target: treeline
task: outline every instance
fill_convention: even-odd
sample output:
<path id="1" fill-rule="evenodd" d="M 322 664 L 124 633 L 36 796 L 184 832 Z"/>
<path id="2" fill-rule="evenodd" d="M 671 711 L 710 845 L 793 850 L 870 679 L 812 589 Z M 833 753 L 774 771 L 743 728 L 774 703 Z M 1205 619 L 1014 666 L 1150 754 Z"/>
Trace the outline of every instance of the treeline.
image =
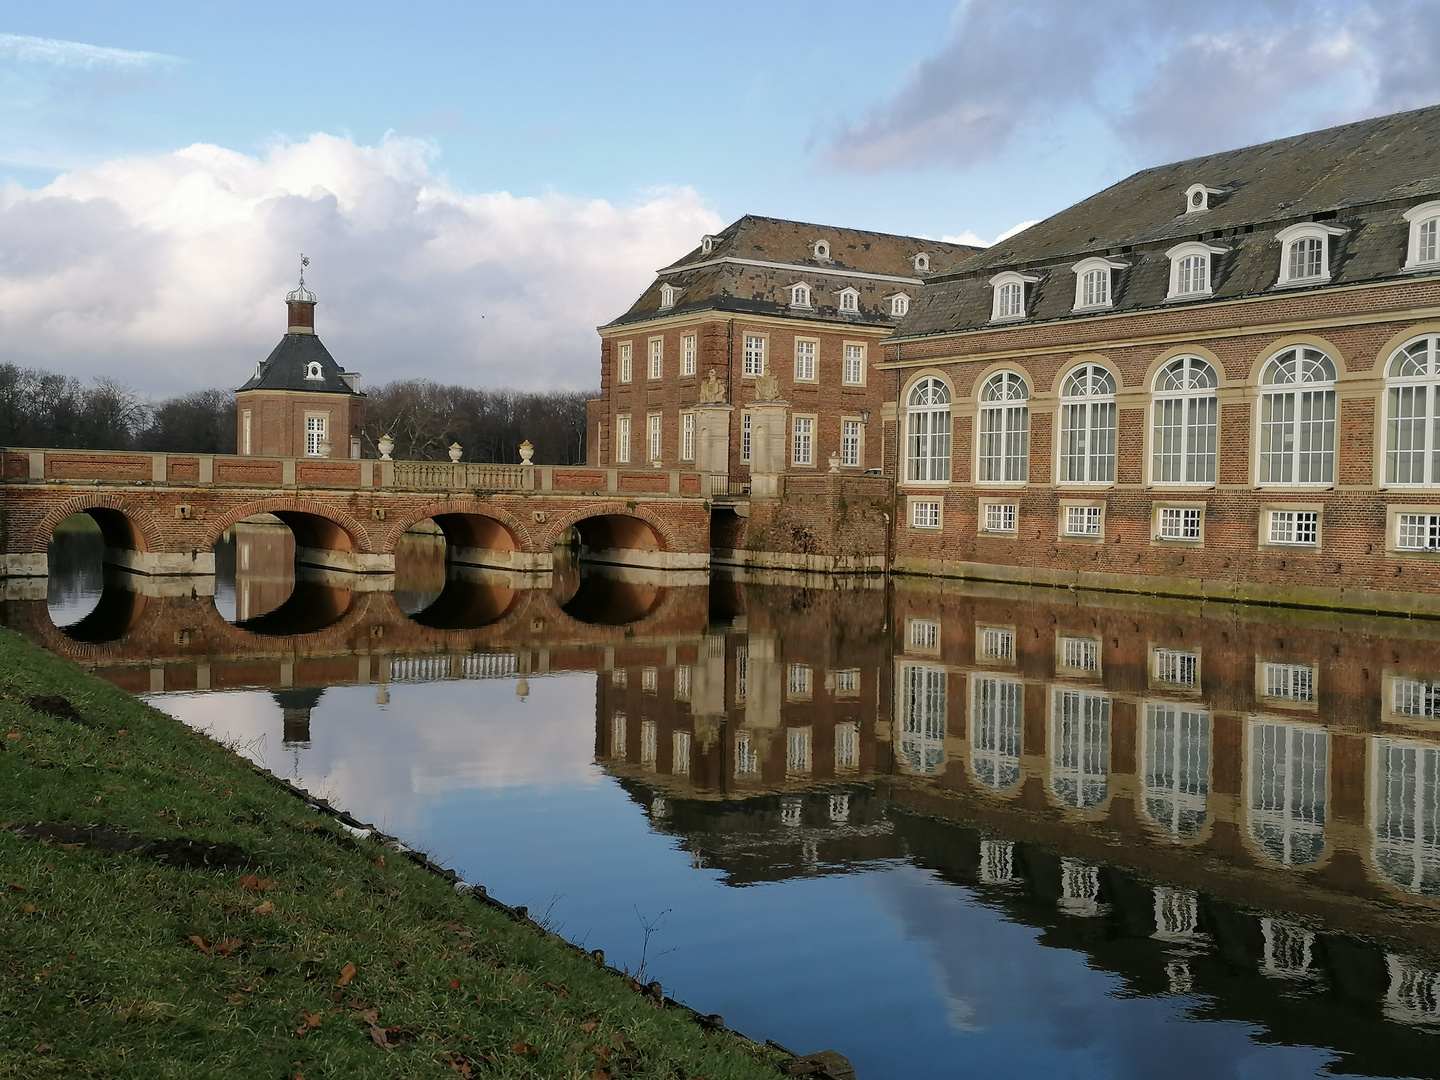
<path id="1" fill-rule="evenodd" d="M 0 446 L 21 447 L 230 454 L 237 448 L 235 394 L 228 390 L 210 389 L 153 401 L 110 378 L 101 378 L 87 385 L 72 377 L 0 362 Z M 536 447 L 536 463 L 571 464 L 584 462 L 586 425 L 584 392 L 523 393 L 509 390 L 481 390 L 406 379 L 367 391 L 364 455 L 378 457 L 377 441 L 387 431 L 395 441 L 394 459 L 445 460 L 450 443 L 461 443 L 466 461 L 519 461 L 518 445 L 527 438 Z"/>

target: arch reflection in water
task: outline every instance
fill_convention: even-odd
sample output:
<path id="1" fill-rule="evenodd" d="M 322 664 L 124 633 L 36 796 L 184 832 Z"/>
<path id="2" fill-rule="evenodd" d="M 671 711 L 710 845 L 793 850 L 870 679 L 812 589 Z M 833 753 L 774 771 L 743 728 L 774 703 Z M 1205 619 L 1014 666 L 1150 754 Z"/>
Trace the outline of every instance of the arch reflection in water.
<path id="1" fill-rule="evenodd" d="M 311 633 L 334 624 L 350 610 L 358 576 L 309 566 L 297 567 L 297 536 L 291 524 L 267 517 L 241 521 L 217 545 L 217 608 L 224 616 L 233 601 L 233 621 L 237 627 L 262 636 L 290 636 Z M 307 520 L 299 524 L 317 535 L 328 532 Z M 233 571 L 233 584 L 223 579 Z M 223 549 L 232 545 L 233 558 Z"/>
<path id="2" fill-rule="evenodd" d="M 1317 861 L 1323 853 L 1327 788 L 1328 736 L 1324 730 L 1311 725 L 1252 719 L 1249 723 L 1248 788 L 1248 810 L 1252 837 L 1269 859 L 1283 866 L 1302 866 Z"/>
<path id="3" fill-rule="evenodd" d="M 1108 795 L 1108 779 L 1110 768 L 1110 724 L 1111 702 L 1109 694 L 1058 688 L 1053 691 L 1053 746 L 1051 750 L 1051 785 L 1056 797 L 1065 805 L 1082 811 L 1102 804 Z"/>
<path id="4" fill-rule="evenodd" d="M 994 791 L 1007 791 L 1019 782 L 1021 774 L 1020 766 L 1024 687 L 1022 681 L 1013 678 L 977 675 L 972 677 L 971 728 L 971 767 L 978 781 Z"/>
<path id="5" fill-rule="evenodd" d="M 1417 895 L 1440 895 L 1440 747 L 1426 743 L 1375 736 L 1371 741 L 1373 775 L 1371 817 L 1373 863 L 1378 872 L 1401 889 Z"/>
<path id="6" fill-rule="evenodd" d="M 926 776 L 937 772 L 944 762 L 944 741 L 946 729 L 947 691 L 947 671 L 942 667 L 920 664 L 901 664 L 900 669 L 900 736 L 899 759 L 910 772 Z"/>
<path id="7" fill-rule="evenodd" d="M 562 605 L 562 610 L 578 621 L 595 625 L 626 625 L 639 622 L 659 609 L 666 597 L 668 588 L 708 584 L 708 576 L 705 572 L 652 570 L 615 566 L 584 565 L 579 569 L 574 593 Z"/>
<path id="8" fill-rule="evenodd" d="M 1142 781 L 1144 810 L 1152 822 L 1176 839 L 1189 840 L 1199 836 L 1208 817 L 1211 724 L 1209 712 L 1162 703 L 1146 703 L 1142 738 L 1143 772 Z"/>

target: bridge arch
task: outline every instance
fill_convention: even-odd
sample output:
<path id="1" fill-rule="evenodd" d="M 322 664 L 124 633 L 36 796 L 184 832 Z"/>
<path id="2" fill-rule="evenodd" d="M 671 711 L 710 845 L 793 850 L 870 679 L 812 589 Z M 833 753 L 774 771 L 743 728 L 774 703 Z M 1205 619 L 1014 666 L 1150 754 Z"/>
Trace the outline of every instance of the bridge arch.
<path id="1" fill-rule="evenodd" d="M 552 543 L 558 543 L 569 528 L 575 528 L 584 546 L 593 549 L 622 549 L 651 552 L 674 552 L 679 546 L 670 527 L 662 518 L 641 505 L 617 500 L 580 508 L 559 516 L 551 526 Z"/>
<path id="2" fill-rule="evenodd" d="M 136 501 L 116 494 L 103 492 L 90 495 L 78 495 L 55 506 L 41 518 L 32 536 L 32 551 L 45 552 L 56 529 L 62 521 L 78 513 L 84 513 L 91 517 L 100 529 L 107 548 L 145 553 L 162 550 L 163 543 L 151 513 L 137 512 Z"/>
<path id="3" fill-rule="evenodd" d="M 206 532 L 206 546 L 212 551 L 226 531 L 245 519 L 268 513 L 276 517 L 290 529 L 295 539 L 297 562 L 311 562 L 344 570 L 364 569 L 355 564 L 357 557 L 373 554 L 368 530 L 357 518 L 327 502 L 291 496 L 260 499 L 231 508 L 218 516 Z M 329 558 L 324 557 L 328 553 L 335 553 Z"/>
<path id="4" fill-rule="evenodd" d="M 452 499 L 419 507 L 396 519 L 385 547 L 393 554 L 404 532 L 425 520 L 434 520 L 451 547 L 514 551 L 532 554 L 537 551 L 532 533 L 517 516 L 502 507 L 479 500 L 457 500 Z"/>

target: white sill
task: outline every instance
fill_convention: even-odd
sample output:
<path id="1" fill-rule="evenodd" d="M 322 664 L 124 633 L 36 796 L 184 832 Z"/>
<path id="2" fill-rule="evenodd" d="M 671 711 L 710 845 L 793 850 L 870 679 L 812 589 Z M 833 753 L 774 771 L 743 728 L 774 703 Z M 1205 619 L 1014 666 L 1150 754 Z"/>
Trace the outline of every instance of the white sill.
<path id="1" fill-rule="evenodd" d="M 1022 314 L 1018 315 L 993 317 L 989 320 L 989 325 L 1001 325 L 1017 323 L 1025 321 L 1027 315 Z"/>
<path id="2" fill-rule="evenodd" d="M 1277 281 L 1274 289 L 1283 289 L 1293 287 L 1311 286 L 1329 283 L 1331 279 L 1329 274 L 1318 276 Z"/>
<path id="3" fill-rule="evenodd" d="M 1074 305 L 1072 308 L 1072 313 L 1089 313 L 1093 312 L 1113 310 L 1113 303 L 1104 303 L 1106 304 Z"/>
<path id="4" fill-rule="evenodd" d="M 1213 289 L 1208 289 L 1203 291 L 1191 292 L 1181 294 L 1167 295 L 1165 302 L 1183 302 L 1187 301 L 1211 298 L 1213 295 Z"/>

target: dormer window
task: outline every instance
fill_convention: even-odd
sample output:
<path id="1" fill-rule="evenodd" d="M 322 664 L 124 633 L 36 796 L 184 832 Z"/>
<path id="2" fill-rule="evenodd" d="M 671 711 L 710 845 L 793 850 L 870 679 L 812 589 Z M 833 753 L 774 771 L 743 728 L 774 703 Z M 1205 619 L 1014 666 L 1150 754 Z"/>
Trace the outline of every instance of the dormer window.
<path id="1" fill-rule="evenodd" d="M 709 255 L 713 253 L 716 237 L 712 235 L 703 235 L 701 241 L 701 248 L 702 254 Z"/>
<path id="2" fill-rule="evenodd" d="M 1185 299 L 1209 296 L 1212 290 L 1213 259 L 1228 249 L 1196 241 L 1176 245 L 1165 253 L 1171 262 L 1170 284 L 1167 299 Z"/>
<path id="3" fill-rule="evenodd" d="M 1075 311 L 1106 309 L 1113 305 L 1112 273 L 1128 265 L 1122 261 L 1098 257 L 1094 257 L 1075 263 L 1072 269 L 1076 276 L 1076 293 L 1073 307 Z"/>
<path id="4" fill-rule="evenodd" d="M 1192 185 L 1186 189 L 1186 197 L 1185 214 L 1207 212 L 1211 207 L 1211 199 L 1226 193 L 1226 189 L 1198 183 Z"/>
<path id="5" fill-rule="evenodd" d="M 323 380 L 324 376 L 320 362 L 312 361 L 307 366 L 305 377 L 308 380 Z"/>
<path id="6" fill-rule="evenodd" d="M 859 313 L 859 292 L 851 286 L 839 291 L 838 298 L 838 310 L 842 313 Z"/>
<path id="7" fill-rule="evenodd" d="M 993 289 L 991 321 L 996 322 L 1020 320 L 1026 318 L 1026 286 L 1039 280 L 1037 276 L 1008 271 L 993 276 L 988 282 Z"/>
<path id="8" fill-rule="evenodd" d="M 1440 201 L 1432 201 L 1417 206 L 1406 212 L 1403 216 L 1410 226 L 1407 259 L 1404 269 L 1440 269 Z"/>
<path id="9" fill-rule="evenodd" d="M 674 306 L 676 295 L 676 290 L 672 285 L 666 284 L 661 286 L 660 295 L 660 308 L 668 308 Z"/>
<path id="10" fill-rule="evenodd" d="M 825 241 L 821 240 L 814 243 L 812 247 L 813 256 L 815 260 L 824 262 L 830 260 L 830 245 Z"/>
<path id="11" fill-rule="evenodd" d="M 1330 237 L 1343 234 L 1346 229 L 1315 222 L 1306 222 L 1287 227 L 1275 234 L 1283 252 L 1277 285 L 1320 283 L 1330 279 L 1328 244 Z"/>
<path id="12" fill-rule="evenodd" d="M 798 283 L 790 286 L 790 306 L 796 308 L 811 308 L 811 289 L 807 284 Z"/>
<path id="13" fill-rule="evenodd" d="M 910 307 L 910 298 L 907 294 L 899 293 L 891 297 L 890 304 L 890 312 L 892 317 L 899 318 L 907 315 Z"/>
<path id="14" fill-rule="evenodd" d="M 928 254 L 923 252 L 916 254 L 913 258 L 913 265 L 916 272 L 921 273 L 927 273 L 930 269 L 930 262 Z"/>

